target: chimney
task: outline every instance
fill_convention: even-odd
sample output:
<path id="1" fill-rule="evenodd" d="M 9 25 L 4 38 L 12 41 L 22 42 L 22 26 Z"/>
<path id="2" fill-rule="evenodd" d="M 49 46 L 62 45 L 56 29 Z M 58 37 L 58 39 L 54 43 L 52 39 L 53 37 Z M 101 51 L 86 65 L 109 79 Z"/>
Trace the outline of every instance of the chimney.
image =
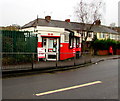
<path id="1" fill-rule="evenodd" d="M 101 21 L 100 20 L 96 20 L 95 23 L 95 25 L 101 25 Z"/>
<path id="2" fill-rule="evenodd" d="M 66 19 L 65 22 L 70 22 L 70 19 Z"/>
<path id="3" fill-rule="evenodd" d="M 45 16 L 45 20 L 48 22 L 52 21 L 51 20 L 51 16 Z"/>

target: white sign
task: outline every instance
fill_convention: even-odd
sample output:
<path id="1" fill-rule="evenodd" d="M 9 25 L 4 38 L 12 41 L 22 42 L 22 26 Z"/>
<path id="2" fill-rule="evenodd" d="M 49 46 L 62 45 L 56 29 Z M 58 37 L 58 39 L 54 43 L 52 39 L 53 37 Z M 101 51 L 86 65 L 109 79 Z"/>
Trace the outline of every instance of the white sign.
<path id="1" fill-rule="evenodd" d="M 37 48 L 38 54 L 38 58 L 45 58 L 45 49 L 43 48 Z"/>

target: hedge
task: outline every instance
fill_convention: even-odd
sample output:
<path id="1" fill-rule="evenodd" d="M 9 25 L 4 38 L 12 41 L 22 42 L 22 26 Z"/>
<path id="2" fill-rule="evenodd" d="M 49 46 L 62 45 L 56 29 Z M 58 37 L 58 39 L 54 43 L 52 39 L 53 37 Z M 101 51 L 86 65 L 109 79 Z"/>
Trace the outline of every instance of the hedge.
<path id="1" fill-rule="evenodd" d="M 108 50 L 110 46 L 112 46 L 114 50 L 119 49 L 120 49 L 120 41 L 111 40 L 111 39 L 104 40 L 100 40 L 96 39 L 93 43 L 93 49 L 98 50 Z"/>

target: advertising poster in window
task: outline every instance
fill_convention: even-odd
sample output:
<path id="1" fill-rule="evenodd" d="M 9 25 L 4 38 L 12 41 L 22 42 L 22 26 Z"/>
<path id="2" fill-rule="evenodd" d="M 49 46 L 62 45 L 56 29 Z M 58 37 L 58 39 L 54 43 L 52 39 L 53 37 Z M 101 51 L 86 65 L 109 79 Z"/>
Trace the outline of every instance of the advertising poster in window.
<path id="1" fill-rule="evenodd" d="M 45 58 L 45 49 L 43 48 L 37 48 L 38 54 L 38 58 Z"/>

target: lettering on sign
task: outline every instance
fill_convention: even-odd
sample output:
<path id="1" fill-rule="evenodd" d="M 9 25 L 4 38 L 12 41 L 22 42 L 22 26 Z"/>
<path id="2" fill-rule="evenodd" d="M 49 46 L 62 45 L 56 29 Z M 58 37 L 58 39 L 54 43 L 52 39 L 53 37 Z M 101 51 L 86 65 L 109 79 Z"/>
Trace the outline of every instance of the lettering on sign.
<path id="1" fill-rule="evenodd" d="M 49 33 L 47 34 L 52 36 L 53 34 L 54 33 Z"/>

